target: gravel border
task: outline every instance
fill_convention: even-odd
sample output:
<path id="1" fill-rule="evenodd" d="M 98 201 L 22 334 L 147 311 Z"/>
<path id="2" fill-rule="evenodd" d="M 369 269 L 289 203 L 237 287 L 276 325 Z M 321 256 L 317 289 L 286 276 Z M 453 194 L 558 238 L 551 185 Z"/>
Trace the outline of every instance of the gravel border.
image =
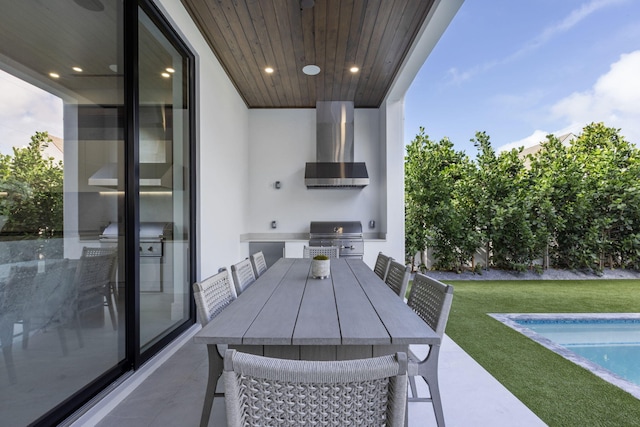
<path id="1" fill-rule="evenodd" d="M 640 271 L 621 269 L 605 269 L 600 275 L 593 272 L 586 272 L 570 270 L 556 269 L 546 269 L 540 274 L 533 271 L 521 272 L 493 269 L 483 270 L 481 274 L 477 274 L 470 271 L 464 271 L 460 273 L 441 271 L 427 271 L 425 274 L 430 277 L 440 280 L 547 280 L 588 280 L 611 279 L 640 279 Z"/>

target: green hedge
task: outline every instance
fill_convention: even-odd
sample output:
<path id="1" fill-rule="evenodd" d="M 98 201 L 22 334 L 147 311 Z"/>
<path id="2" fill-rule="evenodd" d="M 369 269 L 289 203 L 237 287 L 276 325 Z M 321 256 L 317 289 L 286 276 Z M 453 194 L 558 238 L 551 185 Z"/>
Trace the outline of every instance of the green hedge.
<path id="1" fill-rule="evenodd" d="M 456 270 L 469 263 L 477 249 L 489 247 L 491 267 L 523 270 L 548 254 L 552 267 L 601 270 L 604 266 L 640 269 L 640 152 L 622 137 L 619 129 L 608 128 L 602 123 L 592 123 L 584 128 L 581 134 L 567 146 L 551 134 L 542 144 L 542 149 L 532 155 L 522 156 L 522 148 L 496 154 L 486 133 L 478 132 L 473 140 L 478 152 L 473 161 L 467 154 L 455 150 L 451 141 L 445 138 L 437 142 L 430 140 L 423 128 L 408 146 L 405 161 L 405 198 L 406 252 L 408 256 L 432 247 L 439 269 Z"/>

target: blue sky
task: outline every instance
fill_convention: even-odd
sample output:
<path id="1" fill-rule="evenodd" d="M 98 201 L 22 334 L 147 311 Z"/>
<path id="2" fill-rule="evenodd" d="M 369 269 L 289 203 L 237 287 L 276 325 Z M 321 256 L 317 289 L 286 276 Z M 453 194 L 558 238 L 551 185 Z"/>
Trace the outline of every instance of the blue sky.
<path id="1" fill-rule="evenodd" d="M 487 132 L 495 148 L 533 145 L 543 139 L 546 134 L 578 133 L 585 124 L 603 121 L 607 126 L 619 128 L 628 141 L 640 146 L 640 0 L 466 0 L 430 55 L 407 93 L 405 107 L 405 143 L 409 143 L 423 126 L 432 141 L 448 136 L 457 150 L 466 151 L 473 159 L 477 152 L 470 140 L 478 130 Z"/>

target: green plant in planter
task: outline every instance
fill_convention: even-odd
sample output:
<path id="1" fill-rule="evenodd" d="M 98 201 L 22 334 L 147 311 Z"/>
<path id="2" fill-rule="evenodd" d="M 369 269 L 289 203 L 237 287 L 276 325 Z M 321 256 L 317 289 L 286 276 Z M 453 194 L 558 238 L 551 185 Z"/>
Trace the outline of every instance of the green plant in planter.
<path id="1" fill-rule="evenodd" d="M 314 260 L 329 260 L 329 257 L 325 255 L 321 254 L 320 254 L 313 257 Z"/>

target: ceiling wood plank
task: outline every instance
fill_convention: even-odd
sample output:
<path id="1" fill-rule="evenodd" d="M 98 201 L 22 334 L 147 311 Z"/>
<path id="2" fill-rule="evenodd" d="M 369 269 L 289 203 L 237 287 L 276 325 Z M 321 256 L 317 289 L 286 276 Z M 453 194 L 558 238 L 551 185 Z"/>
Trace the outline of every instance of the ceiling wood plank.
<path id="1" fill-rule="evenodd" d="M 332 100 L 342 100 L 342 88 L 344 84 L 348 79 L 348 68 L 346 54 L 349 36 L 350 36 L 350 29 L 352 25 L 353 11 L 354 5 L 353 0 L 343 1 L 340 1 L 340 14 L 338 24 L 337 44 L 335 48 L 335 54 L 333 55 L 335 59 L 334 68 L 332 73 L 334 77 L 334 82 L 331 88 L 332 90 L 330 95 Z"/>
<path id="2" fill-rule="evenodd" d="M 315 0 L 314 7 L 302 9 L 299 0 L 181 0 L 249 108 L 314 108 L 317 101 L 343 100 L 353 101 L 357 108 L 379 107 L 390 87 L 410 47 L 434 4 L 434 0 Z M 302 74 L 302 66 L 312 64 L 318 65 L 322 71 L 317 77 Z M 272 66 L 276 71 L 269 76 L 263 72 L 266 65 Z M 361 70 L 356 74 L 351 74 L 349 68 L 355 64 Z"/>
<path id="3" fill-rule="evenodd" d="M 402 4 L 395 3 L 397 8 L 393 13 L 389 13 L 380 42 L 379 48 L 375 53 L 375 57 L 373 62 L 375 65 L 370 82 L 370 90 L 366 95 L 366 101 L 371 104 L 376 104 L 381 102 L 380 96 L 382 91 L 378 90 L 379 86 L 391 80 L 394 72 L 397 65 L 388 63 L 389 56 L 396 56 L 396 52 L 400 51 L 402 47 L 399 42 L 395 38 L 400 29 L 403 17 L 410 13 L 414 13 L 414 8 L 410 7 L 409 1 Z"/>

